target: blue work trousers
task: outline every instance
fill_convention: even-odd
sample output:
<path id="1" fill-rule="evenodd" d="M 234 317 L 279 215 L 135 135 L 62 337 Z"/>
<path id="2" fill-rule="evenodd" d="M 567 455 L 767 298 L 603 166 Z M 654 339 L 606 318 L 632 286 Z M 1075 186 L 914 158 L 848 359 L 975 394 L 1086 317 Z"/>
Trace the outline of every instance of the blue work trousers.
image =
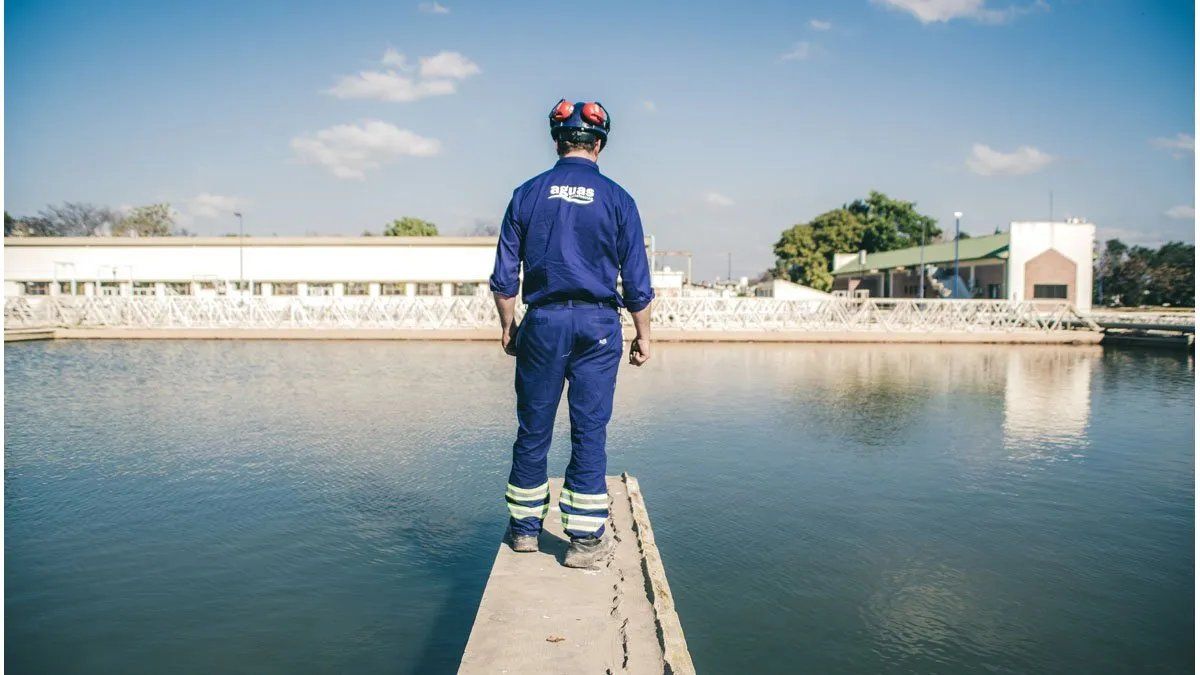
<path id="1" fill-rule="evenodd" d="M 591 303 L 560 303 L 531 308 L 526 314 L 516 334 L 516 365 L 515 384 L 519 427 L 506 494 L 513 532 L 524 535 L 538 535 L 549 508 L 547 461 L 555 419 L 565 382 L 568 387 L 572 450 L 559 502 L 564 528 L 572 540 L 602 536 L 608 515 L 606 480 L 606 428 L 611 416 L 616 377 L 622 354 L 622 332 L 617 308 Z"/>

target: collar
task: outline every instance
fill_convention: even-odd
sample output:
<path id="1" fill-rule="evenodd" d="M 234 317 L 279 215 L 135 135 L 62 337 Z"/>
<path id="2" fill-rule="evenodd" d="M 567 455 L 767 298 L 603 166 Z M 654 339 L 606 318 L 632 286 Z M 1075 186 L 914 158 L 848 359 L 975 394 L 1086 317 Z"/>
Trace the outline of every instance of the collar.
<path id="1" fill-rule="evenodd" d="M 585 158 L 579 157 L 563 157 L 558 160 L 555 165 L 556 167 L 564 165 L 577 165 L 589 167 L 594 169 L 598 169 L 597 163 Z"/>

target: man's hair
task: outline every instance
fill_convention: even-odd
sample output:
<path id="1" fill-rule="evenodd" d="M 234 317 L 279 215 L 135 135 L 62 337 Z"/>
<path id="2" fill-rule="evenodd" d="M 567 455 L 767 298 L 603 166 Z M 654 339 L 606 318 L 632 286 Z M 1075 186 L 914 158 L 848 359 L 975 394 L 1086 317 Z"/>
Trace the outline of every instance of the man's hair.
<path id="1" fill-rule="evenodd" d="M 598 135 L 585 131 L 576 131 L 570 133 L 562 134 L 557 141 L 557 154 L 561 156 L 565 155 L 572 151 L 577 151 L 591 152 L 597 140 L 599 140 Z"/>

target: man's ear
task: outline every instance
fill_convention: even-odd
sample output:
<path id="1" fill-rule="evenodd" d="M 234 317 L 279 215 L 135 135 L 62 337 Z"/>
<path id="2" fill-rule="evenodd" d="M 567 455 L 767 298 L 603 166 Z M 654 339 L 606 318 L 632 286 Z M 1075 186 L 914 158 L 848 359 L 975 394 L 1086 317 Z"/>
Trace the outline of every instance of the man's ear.
<path id="1" fill-rule="evenodd" d="M 597 139 L 594 143 L 593 148 L 593 154 L 597 155 L 601 152 L 603 145 L 601 140 Z"/>

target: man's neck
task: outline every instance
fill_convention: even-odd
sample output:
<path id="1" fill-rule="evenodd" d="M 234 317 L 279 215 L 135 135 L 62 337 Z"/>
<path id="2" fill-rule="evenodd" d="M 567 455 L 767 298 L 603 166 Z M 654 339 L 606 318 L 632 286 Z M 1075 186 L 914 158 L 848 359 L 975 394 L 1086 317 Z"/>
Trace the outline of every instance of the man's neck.
<path id="1" fill-rule="evenodd" d="M 586 159 L 594 163 L 598 163 L 598 153 L 593 153 L 581 150 L 573 150 L 559 157 L 562 159 L 571 158 L 573 157 Z"/>

